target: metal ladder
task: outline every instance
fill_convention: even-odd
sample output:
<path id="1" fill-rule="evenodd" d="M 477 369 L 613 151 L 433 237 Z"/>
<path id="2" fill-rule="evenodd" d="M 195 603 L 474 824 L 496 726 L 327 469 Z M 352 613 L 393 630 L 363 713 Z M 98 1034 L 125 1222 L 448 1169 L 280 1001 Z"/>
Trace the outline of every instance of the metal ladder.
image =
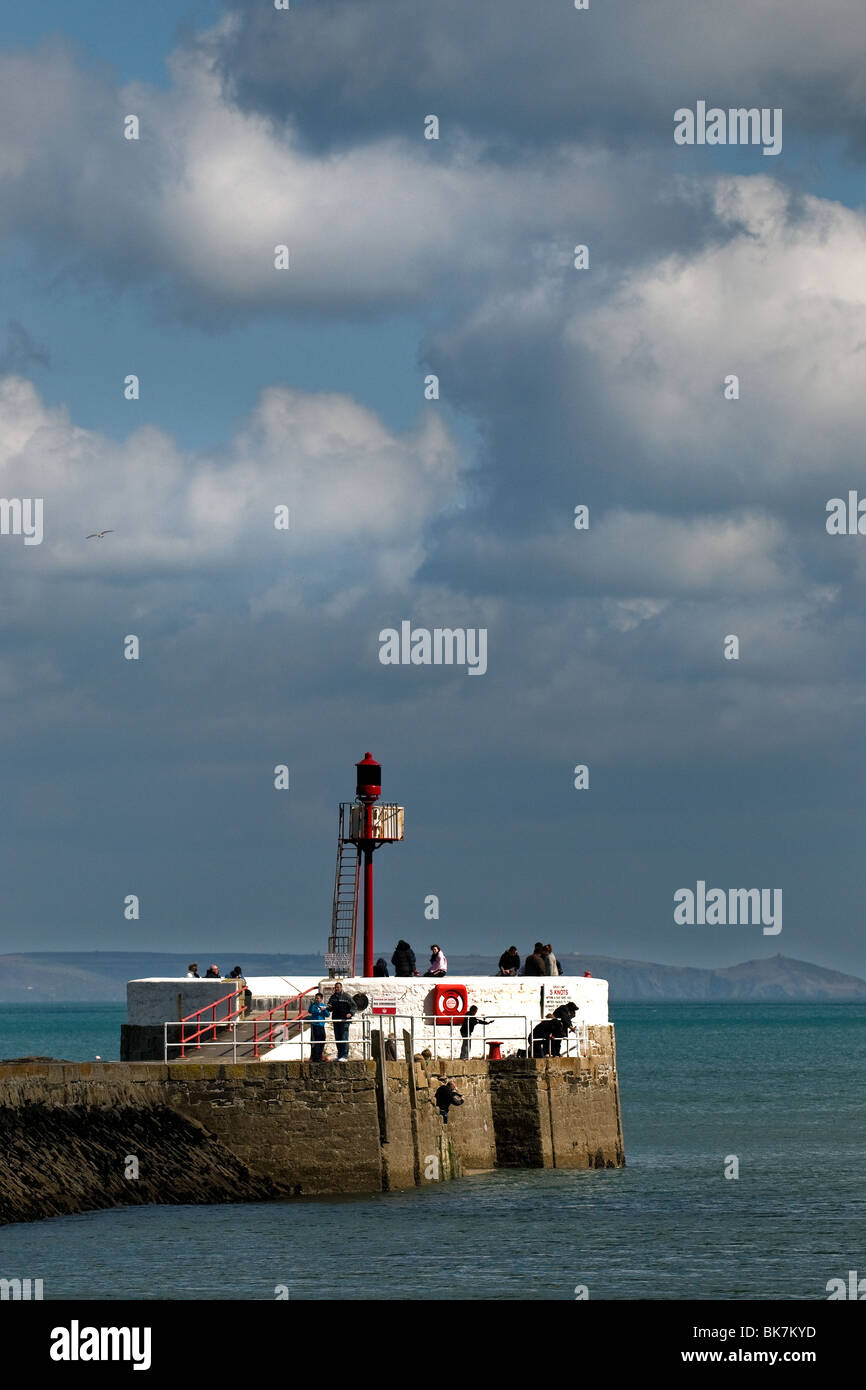
<path id="1" fill-rule="evenodd" d="M 352 841 L 345 838 L 345 805 L 341 803 L 333 903 L 331 932 L 328 943 L 328 953 L 347 956 L 349 963 L 348 975 L 354 975 L 360 872 L 360 857 L 357 845 Z"/>

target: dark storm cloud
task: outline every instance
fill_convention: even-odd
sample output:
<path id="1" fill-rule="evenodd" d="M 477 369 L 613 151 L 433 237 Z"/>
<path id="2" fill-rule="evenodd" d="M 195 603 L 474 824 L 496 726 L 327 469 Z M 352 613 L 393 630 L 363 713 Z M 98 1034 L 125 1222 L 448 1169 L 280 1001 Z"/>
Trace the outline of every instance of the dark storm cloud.
<path id="1" fill-rule="evenodd" d="M 521 0 L 317 0 L 280 13 L 265 5 L 232 6 L 232 22 L 212 38 L 226 85 L 242 105 L 296 122 L 310 147 L 346 146 L 386 133 L 419 131 L 425 114 L 438 114 L 446 132 L 456 125 L 484 138 L 505 158 L 512 146 L 591 138 L 613 145 L 671 139 L 673 111 L 701 96 L 720 106 L 782 107 L 792 133 L 845 135 L 861 151 L 866 144 L 861 55 L 866 37 L 866 12 L 859 0 L 789 1 L 783 7 L 755 5 L 754 0 L 699 5 L 690 0 L 656 0 L 651 4 L 594 1 L 587 11 L 576 11 L 569 0 L 547 0 L 532 6 Z"/>

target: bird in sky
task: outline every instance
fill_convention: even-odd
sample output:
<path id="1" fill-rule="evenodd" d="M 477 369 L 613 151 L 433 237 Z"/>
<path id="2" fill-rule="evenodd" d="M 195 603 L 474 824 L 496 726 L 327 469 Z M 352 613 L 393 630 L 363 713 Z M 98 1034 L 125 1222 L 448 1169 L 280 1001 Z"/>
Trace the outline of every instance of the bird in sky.
<path id="1" fill-rule="evenodd" d="M 91 533 L 86 537 L 87 539 L 94 538 L 101 538 L 108 534 L 113 533 L 113 528 L 109 528 L 95 533 Z"/>

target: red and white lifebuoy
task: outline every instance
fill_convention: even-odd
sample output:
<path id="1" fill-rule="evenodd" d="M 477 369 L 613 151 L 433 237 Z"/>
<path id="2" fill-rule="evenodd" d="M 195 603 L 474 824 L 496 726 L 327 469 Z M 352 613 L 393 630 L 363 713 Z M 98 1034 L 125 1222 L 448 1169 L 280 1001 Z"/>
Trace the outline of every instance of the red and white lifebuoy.
<path id="1" fill-rule="evenodd" d="M 452 1020 L 464 1017 L 468 1011 L 468 996 L 466 986 L 461 984 L 447 984 L 437 983 L 434 988 L 434 998 L 433 1011 L 436 1023 L 448 1023 Z"/>

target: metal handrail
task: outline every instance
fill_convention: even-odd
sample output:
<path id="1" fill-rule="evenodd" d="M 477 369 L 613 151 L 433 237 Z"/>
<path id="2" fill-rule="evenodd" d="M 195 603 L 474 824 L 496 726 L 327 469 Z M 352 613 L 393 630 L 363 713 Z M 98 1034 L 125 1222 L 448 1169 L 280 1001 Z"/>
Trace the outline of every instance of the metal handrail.
<path id="1" fill-rule="evenodd" d="M 302 1025 L 306 1016 L 301 1015 L 300 1002 L 306 995 L 320 992 L 319 983 L 310 987 L 251 1020 L 254 1026 L 253 1033 L 254 1056 L 258 1058 L 260 1041 L 258 1031 L 258 1024 L 268 1019 L 268 1029 L 262 1041 L 266 1043 L 273 1040 L 275 1023 L 273 1016 L 281 1010 L 283 1011 L 283 1023 L 288 1024 L 288 1011 L 290 1006 L 296 1006 L 296 1017 L 291 1021 L 297 1024 Z M 298 1031 L 302 1034 L 302 1026 Z"/>
<path id="2" fill-rule="evenodd" d="M 239 987 L 222 997 L 203 1006 L 198 1010 L 177 1021 L 182 1022 L 186 1022 L 193 1021 L 209 1009 L 214 1008 L 219 1004 L 237 996 L 243 990 Z"/>
<path id="3" fill-rule="evenodd" d="M 210 1011 L 212 1017 L 195 1031 L 189 1034 L 182 1027 L 180 1041 L 181 1057 L 185 1057 L 187 1045 L 195 1045 L 198 1051 L 205 1044 L 203 1040 L 209 1031 L 213 1033 L 213 1041 L 210 1045 L 217 1042 L 216 1033 L 218 1027 L 224 1027 L 243 1017 L 246 1011 L 240 1002 L 248 987 L 244 984 L 225 996 L 211 1002 L 178 1021 L 181 1025 L 197 1021 Z M 288 1010 L 294 1006 L 300 1014 L 300 1002 L 307 994 L 318 991 L 319 986 L 315 985 L 283 1001 L 264 1013 L 246 1021 L 254 1023 L 254 1055 L 258 1056 L 259 1046 L 258 1023 L 268 1021 L 268 1027 L 263 1042 L 273 1038 L 273 1016 L 282 1011 L 284 1021 L 288 1022 Z M 216 1007 L 233 999 L 238 1000 L 238 1007 L 229 1010 L 217 1020 Z M 232 1041 L 236 1045 L 236 1029 Z"/>
<path id="4" fill-rule="evenodd" d="M 394 1037 L 398 1021 L 407 1023 L 410 1034 L 410 1045 L 414 1055 L 416 1044 L 416 1025 L 420 1022 L 428 1023 L 437 1019 L 438 1015 L 398 1014 L 374 1014 L 365 1012 L 345 1022 L 360 1028 L 360 1034 L 340 1040 L 350 1046 L 361 1047 L 362 1057 L 366 1060 L 370 1055 L 371 1034 L 373 1027 L 379 1027 Z M 316 1020 L 305 1017 L 296 1021 L 302 1025 L 297 1034 L 291 1041 L 298 1043 L 300 1060 L 303 1060 L 306 1046 L 312 1047 L 314 1040 L 306 1036 L 306 1029 L 317 1024 L 323 1028 L 331 1019 Z M 528 1015 L 500 1015 L 491 1021 L 497 1024 L 520 1020 L 521 1028 L 520 1038 L 512 1037 L 503 1039 L 503 1043 L 514 1044 L 525 1040 L 528 1025 L 533 1027 L 536 1020 Z M 438 1021 L 448 1026 L 449 1054 L 453 1060 L 455 1053 L 455 1043 L 462 1045 L 464 1038 L 458 1032 L 464 1016 Z M 478 1024 L 482 1029 L 482 1046 L 486 1041 L 486 1025 Z M 431 1041 L 441 1037 L 441 1032 L 437 1029 Z"/>
<path id="5" fill-rule="evenodd" d="M 483 1049 L 487 1042 L 487 1027 L 513 1021 L 520 1021 L 522 1025 L 522 1037 L 525 1041 L 527 1033 L 527 1021 L 532 1017 L 527 1015 L 509 1015 L 497 1014 L 492 1020 L 480 1020 L 475 1030 L 467 1031 L 465 1037 L 459 1030 L 469 1016 L 467 1012 L 453 1017 L 444 1018 L 437 1014 L 420 1015 L 424 1022 L 433 1025 L 438 1029 L 448 1025 L 449 1031 L 449 1058 L 454 1060 L 455 1026 L 462 1048 L 463 1042 L 467 1043 L 467 1055 L 471 1050 L 473 1036 L 478 1027 L 482 1029 L 481 1041 Z M 505 1043 L 514 1043 L 516 1039 L 509 1038 L 500 1040 Z M 439 1036 L 438 1031 L 435 1036 Z"/>
<path id="6" fill-rule="evenodd" d="M 314 986 L 271 1010 L 262 1018 L 244 1020 L 236 1017 L 228 1023 L 230 1035 L 219 1040 L 201 1041 L 196 1045 L 199 1051 L 210 1047 L 231 1048 L 233 1061 L 238 1060 L 238 1048 L 252 1048 L 256 1058 L 269 1046 L 279 1046 L 284 1041 L 297 1043 L 299 1060 L 304 1061 L 307 1050 L 323 1039 L 312 1039 L 310 1031 L 313 1026 L 325 1027 L 332 1019 L 317 1020 L 299 1012 L 294 1018 L 275 1019 L 271 1016 L 319 988 Z M 449 1045 L 448 1054 L 452 1061 L 455 1056 L 455 1042 L 469 1041 L 471 1047 L 472 1037 L 464 1038 L 459 1029 L 466 1016 L 462 1015 L 442 1021 L 436 1014 L 374 1014 L 365 1012 L 345 1021 L 357 1032 L 340 1041 L 356 1048 L 360 1045 L 362 1058 L 366 1061 L 371 1055 L 371 1034 L 375 1026 L 396 1040 L 398 1023 L 405 1023 L 410 1036 L 410 1046 L 413 1056 L 416 1048 L 416 1027 L 419 1023 L 436 1024 L 425 1029 L 425 1046 L 444 1039 L 441 1030 L 447 1024 Z M 521 1025 L 520 1038 L 512 1036 L 501 1039 L 504 1044 L 527 1046 L 527 1055 L 532 1056 L 531 1033 L 540 1019 L 532 1015 L 496 1015 L 489 1026 L 519 1021 Z M 588 1024 L 577 1024 L 574 1034 L 570 1033 L 560 1040 L 561 1055 L 587 1056 L 593 1043 L 588 1036 Z M 164 1024 L 165 1060 L 169 1061 L 169 1051 L 179 1045 L 169 1041 L 169 1029 L 182 1028 L 186 1020 Z M 275 1030 L 290 1023 L 298 1025 L 293 1039 L 275 1038 Z M 238 1023 L 252 1025 L 253 1037 L 238 1038 Z M 482 1030 L 481 1042 L 482 1048 L 490 1041 L 487 1022 L 478 1025 Z M 259 1026 L 267 1021 L 265 1033 L 259 1033 Z M 179 1049 L 184 1056 L 183 1033 Z M 213 1025 L 209 1023 L 203 1031 L 207 1033 Z"/>
<path id="7" fill-rule="evenodd" d="M 185 1050 L 187 1043 L 194 1043 L 211 1029 L 215 1041 L 217 1026 L 221 1026 L 242 1014 L 242 1008 L 230 1010 L 217 1021 L 215 1010 L 218 1005 L 232 999 L 238 999 L 245 991 L 244 987 L 238 987 L 236 990 L 204 1006 L 190 1015 L 178 1021 L 181 1025 L 181 1057 L 185 1056 Z M 198 1019 L 209 1010 L 213 1013 L 210 1021 L 191 1034 L 187 1036 L 183 1025 Z"/>

